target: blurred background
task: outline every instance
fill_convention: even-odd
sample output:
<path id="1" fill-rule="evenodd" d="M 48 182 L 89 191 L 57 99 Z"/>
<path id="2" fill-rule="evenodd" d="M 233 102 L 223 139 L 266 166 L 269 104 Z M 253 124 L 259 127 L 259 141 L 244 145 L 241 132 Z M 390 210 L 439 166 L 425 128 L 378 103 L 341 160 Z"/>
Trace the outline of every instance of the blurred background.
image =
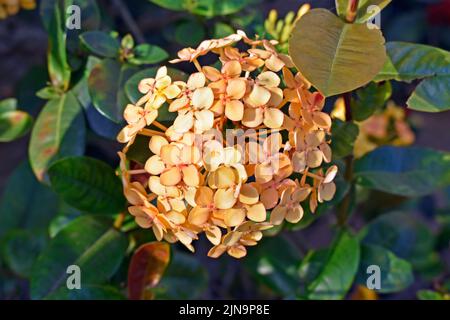
<path id="1" fill-rule="evenodd" d="M 320 7 L 334 11 L 334 0 L 318 0 L 302 1 L 298 0 L 258 1 L 231 17 L 217 17 L 207 20 L 186 13 L 167 10 L 144 0 L 119 1 L 113 0 L 99 0 L 106 30 L 117 30 L 120 34 L 133 33 L 135 38 L 143 37 L 150 43 L 160 45 L 173 57 L 181 47 L 197 45 L 202 39 L 212 37 L 216 34 L 215 25 L 220 21 L 231 26 L 244 28 L 248 34 L 259 32 L 271 9 L 277 9 L 279 17 L 283 17 L 290 11 L 296 11 L 304 3 L 309 2 L 313 8 Z M 18 97 L 18 107 L 36 116 L 45 102 L 36 96 L 35 92 L 45 86 L 47 81 L 46 60 L 47 38 L 39 16 L 39 9 L 21 11 L 16 15 L 0 20 L 0 99 Z M 450 0 L 394 0 L 382 13 L 381 26 L 387 41 L 406 41 L 431 45 L 450 50 Z M 203 298 L 270 298 L 272 294 L 266 294 L 246 276 L 240 261 L 231 260 L 226 263 L 206 258 L 207 246 L 199 244 L 196 254 L 209 271 L 211 282 Z M 450 205 L 449 192 L 443 192 L 435 195 L 412 201 L 373 193 L 366 202 L 359 204 L 358 209 L 366 215 L 377 215 L 384 211 L 400 208 L 412 211 L 415 216 L 432 230 L 437 230 L 433 217 Z M 407 122 L 414 133 L 414 144 L 450 152 L 450 112 L 435 114 L 406 111 Z M 335 221 L 334 215 L 327 214 L 305 229 L 284 234 L 303 252 L 310 248 L 319 248 L 328 244 L 332 238 L 328 231 Z M 8 178 L 16 166 L 27 157 L 28 135 L 11 143 L 0 143 L 0 195 Z M 401 293 L 388 295 L 383 298 L 416 298 L 417 289 L 429 287 L 435 273 L 447 278 L 450 258 L 447 246 L 441 253 L 440 272 L 420 275 L 409 289 Z M 120 146 L 91 132 L 88 141 L 87 154 L 103 159 L 114 165 L 118 163 L 116 153 Z M 414 85 L 394 84 L 393 101 L 402 108 Z M 355 214 L 351 223 L 357 229 L 361 222 L 361 215 Z M 12 297 L 27 298 L 20 293 L 15 292 Z M 128 12 L 134 22 L 126 21 Z M 332 108 L 333 102 L 330 98 L 328 109 Z M 124 6 L 129 9 L 124 16 Z M 242 280 L 236 283 L 236 277 Z"/>

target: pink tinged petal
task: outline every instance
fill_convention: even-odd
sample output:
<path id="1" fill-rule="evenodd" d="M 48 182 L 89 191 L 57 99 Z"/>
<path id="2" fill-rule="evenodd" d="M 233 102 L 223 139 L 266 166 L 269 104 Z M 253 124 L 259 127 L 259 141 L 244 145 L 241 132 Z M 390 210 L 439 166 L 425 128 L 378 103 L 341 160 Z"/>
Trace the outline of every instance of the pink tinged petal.
<path id="1" fill-rule="evenodd" d="M 218 188 L 228 188 L 234 186 L 238 181 L 237 176 L 234 169 L 227 167 L 223 166 L 219 168 L 211 175 L 214 179 L 214 185 Z"/>
<path id="2" fill-rule="evenodd" d="M 135 106 L 131 104 L 128 104 L 125 109 L 124 112 L 124 117 L 125 119 L 129 124 L 133 124 L 139 122 L 142 118 L 144 111 L 144 109 L 140 107 Z"/>
<path id="3" fill-rule="evenodd" d="M 147 160 L 145 164 L 145 170 L 149 173 L 153 175 L 157 175 L 161 174 L 164 170 L 165 169 L 165 165 L 164 163 L 158 155 L 154 155 Z"/>
<path id="4" fill-rule="evenodd" d="M 171 103 L 169 106 L 169 111 L 171 112 L 175 112 L 188 106 L 190 101 L 188 97 L 184 95 L 179 98 L 171 102 Z"/>
<path id="5" fill-rule="evenodd" d="M 282 142 L 282 137 L 280 133 L 273 133 L 264 141 L 263 146 L 264 151 L 269 155 L 274 155 L 278 153 L 281 148 Z"/>
<path id="6" fill-rule="evenodd" d="M 208 255 L 209 257 L 213 258 L 217 258 L 221 256 L 222 254 L 226 252 L 227 248 L 226 246 L 222 245 L 217 245 L 215 246 L 209 250 Z"/>
<path id="7" fill-rule="evenodd" d="M 282 103 L 283 99 L 283 90 L 280 88 L 269 88 L 269 90 L 271 94 L 269 101 L 267 102 L 267 106 L 272 107 L 277 107 Z"/>
<path id="8" fill-rule="evenodd" d="M 196 90 L 195 91 L 192 98 L 192 103 L 195 108 L 200 109 L 207 109 L 211 107 L 214 101 L 214 95 L 212 89 L 208 87 L 204 87 Z"/>
<path id="9" fill-rule="evenodd" d="M 176 145 L 170 144 L 168 145 L 162 146 L 160 154 L 161 158 L 166 165 L 172 166 L 177 165 L 181 163 L 180 159 L 180 155 L 181 151 Z"/>
<path id="10" fill-rule="evenodd" d="M 222 234 L 220 228 L 216 226 L 209 226 L 205 231 L 206 236 L 211 243 L 216 246 L 220 244 Z"/>
<path id="11" fill-rule="evenodd" d="M 278 56 L 280 60 L 282 60 L 287 67 L 289 68 L 293 68 L 294 66 L 294 64 L 290 56 L 285 54 L 279 54 Z"/>
<path id="12" fill-rule="evenodd" d="M 279 128 L 283 125 L 284 119 L 284 114 L 281 110 L 274 108 L 267 108 L 265 112 L 264 113 L 264 123 L 268 128 L 275 129 Z"/>
<path id="13" fill-rule="evenodd" d="M 149 190 L 157 195 L 165 195 L 166 191 L 166 187 L 161 184 L 160 177 L 155 176 L 151 176 L 149 179 Z"/>
<path id="14" fill-rule="evenodd" d="M 208 110 L 200 110 L 202 111 L 197 111 L 194 113 L 195 117 L 195 122 L 194 126 L 197 132 L 198 133 L 202 133 L 212 128 L 214 124 L 214 115 L 212 111 Z"/>
<path id="15" fill-rule="evenodd" d="M 266 183 L 272 181 L 274 172 L 272 167 L 270 163 L 262 163 L 264 164 L 260 164 L 256 165 L 255 170 L 255 178 L 257 183 L 261 184 Z"/>
<path id="16" fill-rule="evenodd" d="M 172 84 L 173 85 L 170 85 L 164 89 L 164 95 L 169 99 L 173 99 L 177 97 L 181 92 L 180 88 L 176 85 Z"/>
<path id="17" fill-rule="evenodd" d="M 194 224 L 192 225 L 200 226 L 206 223 L 208 220 L 210 216 L 210 211 L 208 208 L 200 207 L 194 207 L 190 212 L 188 216 L 188 219 L 189 223 Z"/>
<path id="18" fill-rule="evenodd" d="M 272 71 L 277 72 L 281 70 L 285 65 L 284 61 L 279 58 L 275 55 L 271 55 L 270 58 L 265 61 L 265 64 L 268 69 Z"/>
<path id="19" fill-rule="evenodd" d="M 157 240 L 160 241 L 163 239 L 163 235 L 164 233 L 162 227 L 158 224 L 154 223 L 152 228 L 154 233 Z"/>
<path id="20" fill-rule="evenodd" d="M 242 245 L 231 246 L 227 251 L 227 253 L 231 256 L 237 259 L 238 259 L 242 258 L 246 256 L 247 252 L 246 248 Z"/>
<path id="21" fill-rule="evenodd" d="M 156 81 L 155 79 L 151 78 L 145 78 L 147 79 L 143 79 L 139 82 L 138 87 L 139 92 L 143 94 L 147 94 L 152 88 L 154 85 Z"/>
<path id="22" fill-rule="evenodd" d="M 161 148 L 166 145 L 168 145 L 168 142 L 164 137 L 155 135 L 156 136 L 152 136 L 149 142 L 149 147 L 153 154 L 160 155 L 161 151 Z"/>
<path id="23" fill-rule="evenodd" d="M 270 223 L 274 225 L 280 225 L 284 220 L 286 216 L 287 212 L 287 211 L 286 207 L 282 206 L 276 206 L 271 212 L 270 219 Z"/>
<path id="24" fill-rule="evenodd" d="M 225 114 L 227 118 L 233 121 L 240 121 L 243 119 L 244 111 L 244 106 L 242 102 L 238 100 L 231 100 L 226 103 L 225 110 Z"/>
<path id="25" fill-rule="evenodd" d="M 153 123 L 153 122 L 158 116 L 158 110 L 149 110 L 151 111 L 146 111 L 144 119 L 145 119 L 145 124 L 148 126 Z"/>
<path id="26" fill-rule="evenodd" d="M 241 72 L 242 72 L 242 68 L 239 62 L 234 60 L 233 61 L 229 61 L 224 64 L 222 68 L 222 73 L 225 74 L 230 77 L 236 77 L 240 76 Z"/>
<path id="27" fill-rule="evenodd" d="M 205 187 L 203 186 L 198 188 L 195 194 L 195 201 L 196 205 L 205 207 L 211 205 L 213 202 L 214 192 L 209 187 Z"/>
<path id="28" fill-rule="evenodd" d="M 247 218 L 255 222 L 262 222 L 266 220 L 266 209 L 262 203 L 258 203 L 253 205 L 247 206 Z"/>
<path id="29" fill-rule="evenodd" d="M 205 76 L 202 72 L 199 72 L 191 74 L 187 82 L 187 85 L 189 89 L 193 90 L 205 86 L 206 80 Z"/>
<path id="30" fill-rule="evenodd" d="M 278 75 L 275 73 L 271 71 L 265 71 L 267 72 L 262 72 L 257 78 L 258 84 L 268 87 L 277 87 L 279 86 L 281 81 Z"/>
<path id="31" fill-rule="evenodd" d="M 215 82 L 216 81 L 220 80 L 222 77 L 222 75 L 220 71 L 213 67 L 207 66 L 206 66 L 202 68 L 202 71 L 208 80 Z"/>
<path id="32" fill-rule="evenodd" d="M 325 184 L 332 182 L 336 176 L 338 171 L 338 167 L 336 165 L 332 165 L 327 171 L 325 175 L 323 182 Z"/>
<path id="33" fill-rule="evenodd" d="M 180 225 L 186 222 L 186 218 L 182 213 L 175 211 L 171 211 L 167 213 L 166 214 L 166 218 L 173 223 L 177 225 Z"/>
<path id="34" fill-rule="evenodd" d="M 121 143 L 126 143 L 130 141 L 135 135 L 136 133 L 130 125 L 126 126 L 121 130 L 117 136 L 117 141 Z"/>
<path id="35" fill-rule="evenodd" d="M 293 74 L 289 69 L 289 68 L 284 67 L 282 71 L 283 75 L 284 82 L 285 82 L 287 87 L 290 88 L 296 88 L 297 84 L 295 78 Z"/>
<path id="36" fill-rule="evenodd" d="M 194 165 L 190 165 L 182 168 L 183 180 L 186 185 L 191 186 L 198 186 L 200 182 L 200 178 L 199 173 L 197 169 Z"/>
<path id="37" fill-rule="evenodd" d="M 245 94 L 247 85 L 245 80 L 240 78 L 236 79 L 230 79 L 226 88 L 226 93 L 229 98 L 234 99 L 241 99 Z"/>
<path id="38" fill-rule="evenodd" d="M 329 201 L 333 198 L 336 191 L 336 186 L 332 181 L 331 183 L 321 184 L 318 189 L 318 201 L 321 202 L 325 201 Z"/>
<path id="39" fill-rule="evenodd" d="M 306 153 L 302 151 L 303 152 L 295 152 L 293 156 L 292 161 L 293 168 L 295 172 L 303 172 L 306 168 L 307 164 L 306 163 Z"/>
<path id="40" fill-rule="evenodd" d="M 173 127 L 175 132 L 178 133 L 183 133 L 187 132 L 193 127 L 194 123 L 194 117 L 192 112 L 189 112 L 183 115 L 178 115 L 174 122 Z"/>
<path id="41" fill-rule="evenodd" d="M 157 94 L 154 96 L 154 100 L 150 102 L 149 100 L 146 105 L 146 109 L 150 108 L 155 109 L 157 109 L 161 107 L 166 101 L 166 97 L 162 94 Z"/>
<path id="42" fill-rule="evenodd" d="M 275 207 L 278 203 L 279 197 L 278 191 L 274 188 L 266 188 L 261 194 L 261 201 L 267 209 L 271 209 Z"/>
<path id="43" fill-rule="evenodd" d="M 166 171 L 165 171 L 160 175 L 161 183 L 166 186 L 174 186 L 178 184 L 181 181 L 182 177 L 180 170 L 176 167 L 172 167 L 172 168 Z"/>
<path id="44" fill-rule="evenodd" d="M 270 91 L 265 88 L 261 86 L 256 84 L 257 85 L 254 85 L 252 90 L 249 96 L 249 99 L 250 103 L 254 106 L 262 106 L 266 104 L 267 104 L 271 97 L 271 95 Z"/>
<path id="45" fill-rule="evenodd" d="M 331 162 L 332 158 L 332 152 L 331 147 L 326 143 L 324 143 L 319 146 L 320 151 L 322 152 L 324 161 L 327 163 Z"/>
<path id="46" fill-rule="evenodd" d="M 305 139 L 308 146 L 309 147 L 315 148 L 319 146 L 324 141 L 325 137 L 325 133 L 326 132 L 317 130 L 308 134 L 307 134 Z"/>
<path id="47" fill-rule="evenodd" d="M 299 205 L 300 206 L 296 206 L 289 210 L 288 211 L 285 218 L 287 221 L 294 224 L 299 222 L 302 219 L 303 215 L 303 208 Z"/>
<path id="48" fill-rule="evenodd" d="M 239 198 L 239 200 L 241 203 L 250 205 L 255 204 L 259 201 L 259 194 L 257 189 L 250 184 L 244 184 L 241 188 Z"/>
<path id="49" fill-rule="evenodd" d="M 264 115 L 263 111 L 259 108 L 245 108 L 242 120 L 242 123 L 246 126 L 250 128 L 253 128 L 257 127 L 262 123 L 264 119 Z"/>
<path id="50" fill-rule="evenodd" d="M 244 209 L 228 209 L 223 211 L 224 220 L 225 224 L 229 227 L 234 227 L 240 225 L 245 219 L 246 214 Z"/>
<path id="51" fill-rule="evenodd" d="M 215 194 L 214 197 L 214 204 L 216 208 L 221 209 L 229 209 L 233 207 L 237 200 L 234 196 L 234 192 L 233 188 L 228 188 L 230 189 L 218 189 Z"/>
<path id="52" fill-rule="evenodd" d="M 323 155 L 321 151 L 317 149 L 316 149 L 308 152 L 307 153 L 306 162 L 308 167 L 315 168 L 319 167 L 322 163 L 323 159 Z"/>
<path id="53" fill-rule="evenodd" d="M 311 188 L 305 187 L 303 188 L 296 188 L 291 197 L 292 201 L 296 203 L 299 203 L 303 201 L 308 197 L 311 192 Z"/>
<path id="54" fill-rule="evenodd" d="M 156 78 L 158 80 L 166 76 L 167 76 L 167 67 L 165 66 L 160 67 L 157 71 L 155 79 Z"/>
<path id="55" fill-rule="evenodd" d="M 233 164 L 235 164 L 240 163 L 241 159 L 241 154 L 236 148 L 232 147 L 228 147 L 223 149 L 224 153 L 223 154 L 223 161 L 226 165 L 230 166 Z"/>
<path id="56" fill-rule="evenodd" d="M 331 119 L 329 115 L 325 113 L 321 112 L 314 112 L 312 116 L 312 119 L 314 123 L 318 126 L 322 128 L 331 128 Z"/>
<path id="57" fill-rule="evenodd" d="M 236 244 L 241 238 L 242 237 L 242 233 L 240 232 L 232 231 L 223 236 L 222 243 L 222 244 L 226 246 L 232 246 Z"/>

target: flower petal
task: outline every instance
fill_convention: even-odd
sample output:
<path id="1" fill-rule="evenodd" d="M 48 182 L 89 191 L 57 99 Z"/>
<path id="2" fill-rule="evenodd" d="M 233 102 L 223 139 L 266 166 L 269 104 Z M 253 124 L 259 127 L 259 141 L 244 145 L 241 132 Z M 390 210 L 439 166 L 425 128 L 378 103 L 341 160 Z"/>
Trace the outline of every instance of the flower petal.
<path id="1" fill-rule="evenodd" d="M 284 220 L 286 216 L 287 212 L 287 211 L 286 207 L 282 206 L 276 206 L 271 212 L 270 219 L 270 223 L 274 225 L 280 225 Z"/>
<path id="2" fill-rule="evenodd" d="M 196 90 L 195 91 L 192 97 L 192 104 L 194 107 L 198 109 L 202 109 L 206 108 L 207 109 L 211 107 L 214 101 L 214 95 L 212 89 L 208 87 L 203 87 Z"/>
<path id="3" fill-rule="evenodd" d="M 240 225 L 245 219 L 246 214 L 244 209 L 226 209 L 228 210 L 223 210 L 224 221 L 227 226 L 230 227 L 234 227 Z"/>
<path id="4" fill-rule="evenodd" d="M 264 117 L 263 111 L 259 108 L 245 108 L 243 115 L 242 121 L 243 122 L 241 123 L 250 128 L 254 128 L 259 126 L 263 121 Z"/>
<path id="5" fill-rule="evenodd" d="M 161 174 L 164 170 L 165 169 L 165 165 L 164 163 L 158 155 L 153 155 L 146 161 L 145 166 L 145 170 L 149 173 L 153 175 L 157 175 Z"/>
<path id="6" fill-rule="evenodd" d="M 296 206 L 287 212 L 285 219 L 289 222 L 294 224 L 299 222 L 302 219 L 303 215 L 303 208 L 299 205 L 300 206 Z"/>
<path id="7" fill-rule="evenodd" d="M 247 218 L 251 220 L 252 221 L 258 222 L 262 222 L 266 220 L 266 209 L 262 203 L 259 203 L 245 207 L 247 208 Z"/>
<path id="8" fill-rule="evenodd" d="M 264 121 L 263 121 L 266 126 L 272 129 L 276 129 L 281 127 L 283 124 L 284 118 L 284 114 L 281 110 L 274 108 L 267 108 L 265 112 L 264 113 Z"/>
<path id="9" fill-rule="evenodd" d="M 237 200 L 234 196 L 234 192 L 233 188 L 229 188 L 227 189 L 218 189 L 215 194 L 214 197 L 214 204 L 216 208 L 221 209 L 229 209 L 233 207 Z"/>
<path id="10" fill-rule="evenodd" d="M 243 119 L 244 111 L 244 106 L 242 102 L 238 100 L 231 100 L 226 103 L 225 110 L 225 114 L 227 118 L 233 121 L 240 121 Z"/>
<path id="11" fill-rule="evenodd" d="M 257 189 L 250 184 L 244 184 L 241 188 L 239 198 L 239 200 L 241 203 L 250 205 L 255 204 L 259 201 L 259 194 Z"/>
<path id="12" fill-rule="evenodd" d="M 181 181 L 182 177 L 180 170 L 176 167 L 172 167 L 172 168 L 166 171 L 165 171 L 160 175 L 161 183 L 162 184 L 166 186 L 174 186 L 178 184 Z"/>

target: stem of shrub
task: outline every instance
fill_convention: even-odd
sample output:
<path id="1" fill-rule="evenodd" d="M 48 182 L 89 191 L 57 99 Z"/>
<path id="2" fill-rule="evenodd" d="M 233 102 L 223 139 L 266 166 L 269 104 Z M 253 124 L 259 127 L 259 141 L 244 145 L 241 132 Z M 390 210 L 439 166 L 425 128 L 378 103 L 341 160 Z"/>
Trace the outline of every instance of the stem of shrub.
<path id="1" fill-rule="evenodd" d="M 350 0 L 348 4 L 348 6 L 346 16 L 346 21 L 350 23 L 354 23 L 355 19 L 356 19 L 357 11 L 359 3 L 359 0 Z"/>

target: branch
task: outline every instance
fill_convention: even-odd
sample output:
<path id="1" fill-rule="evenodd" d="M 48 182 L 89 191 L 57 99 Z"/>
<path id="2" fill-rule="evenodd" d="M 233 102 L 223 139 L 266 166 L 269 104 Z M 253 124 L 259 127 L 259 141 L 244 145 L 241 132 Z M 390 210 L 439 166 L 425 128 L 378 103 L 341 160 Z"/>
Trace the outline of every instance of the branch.
<path id="1" fill-rule="evenodd" d="M 359 2 L 359 0 L 350 0 L 348 4 L 347 12 L 346 14 L 346 18 L 347 22 L 351 23 L 355 23 L 354 22 L 356 18 Z"/>

